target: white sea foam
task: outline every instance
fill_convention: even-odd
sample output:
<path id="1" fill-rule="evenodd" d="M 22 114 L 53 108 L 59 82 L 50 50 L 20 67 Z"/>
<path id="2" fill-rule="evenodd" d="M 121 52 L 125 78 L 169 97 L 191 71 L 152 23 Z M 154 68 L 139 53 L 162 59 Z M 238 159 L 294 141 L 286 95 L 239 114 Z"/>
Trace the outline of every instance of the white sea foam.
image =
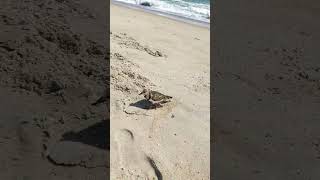
<path id="1" fill-rule="evenodd" d="M 185 0 L 115 0 L 118 1 L 123 2 L 131 4 L 139 4 L 143 2 L 147 2 L 151 4 L 151 7 L 148 7 L 148 9 L 152 9 L 168 13 L 193 19 L 198 20 L 205 22 L 210 22 L 210 5 L 206 3 L 201 3 L 189 2 Z"/>

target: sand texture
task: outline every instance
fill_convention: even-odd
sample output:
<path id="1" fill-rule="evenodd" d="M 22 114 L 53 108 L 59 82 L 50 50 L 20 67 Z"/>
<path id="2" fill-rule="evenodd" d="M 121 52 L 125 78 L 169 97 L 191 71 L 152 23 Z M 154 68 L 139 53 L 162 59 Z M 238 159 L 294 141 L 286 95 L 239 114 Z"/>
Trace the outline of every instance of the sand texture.
<path id="1" fill-rule="evenodd" d="M 215 180 L 226 179 L 260 180 L 281 179 L 299 180 L 303 179 L 318 180 L 320 175 L 319 146 L 320 133 L 319 129 L 320 75 L 320 63 L 319 59 L 320 53 L 318 49 L 319 39 L 319 1 L 309 0 L 303 2 L 295 0 L 291 1 L 283 0 L 262 1 L 256 2 L 246 0 L 244 1 L 222 1 L 216 3 L 215 18 L 216 23 L 213 28 L 214 38 L 213 64 L 215 76 L 213 80 L 215 89 L 213 94 L 214 112 L 214 137 L 215 143 L 214 147 L 213 176 Z"/>
<path id="2" fill-rule="evenodd" d="M 209 29 L 195 26 L 139 11 L 117 6 L 111 4 L 111 30 L 110 34 L 111 44 L 111 110 L 110 119 L 111 131 L 110 135 L 111 179 L 173 179 L 178 180 L 191 179 L 196 180 L 209 179 L 210 139 L 210 115 L 209 100 L 210 96 L 209 89 L 210 58 L 209 52 L 210 42 Z M 150 108 L 149 102 L 139 95 L 143 88 L 149 88 L 173 97 L 172 101 L 164 104 L 159 108 Z"/>
<path id="3" fill-rule="evenodd" d="M 92 105 L 96 100 L 105 95 L 108 81 L 106 51 L 107 53 L 105 2 L 83 0 L 75 2 L 71 1 L 46 0 L 40 1 L 25 1 L 14 0 L 0 2 L 0 129 L 0 179 L 7 180 L 15 179 L 36 180 L 105 179 L 109 176 L 107 173 L 108 163 L 108 134 L 107 129 L 108 115 L 106 105 L 103 103 Z"/>

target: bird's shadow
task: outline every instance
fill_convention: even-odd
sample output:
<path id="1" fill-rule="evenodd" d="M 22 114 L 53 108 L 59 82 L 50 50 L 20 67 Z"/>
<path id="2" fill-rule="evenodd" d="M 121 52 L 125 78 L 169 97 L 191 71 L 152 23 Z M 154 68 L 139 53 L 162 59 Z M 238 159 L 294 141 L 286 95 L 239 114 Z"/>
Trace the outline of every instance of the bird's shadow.
<path id="1" fill-rule="evenodd" d="M 139 108 L 148 110 L 153 109 L 160 107 L 162 106 L 160 105 L 155 105 L 151 102 L 145 99 L 141 99 L 143 100 L 140 100 L 134 103 L 131 103 L 130 106 L 133 106 Z"/>
<path id="2" fill-rule="evenodd" d="M 62 135 L 62 141 L 66 141 L 79 142 L 102 149 L 107 150 L 105 149 L 110 149 L 109 143 L 110 131 L 110 125 L 108 121 L 107 120 L 103 120 L 103 121 L 97 123 L 82 130 L 78 132 L 75 132 L 71 131 L 67 132 Z"/>

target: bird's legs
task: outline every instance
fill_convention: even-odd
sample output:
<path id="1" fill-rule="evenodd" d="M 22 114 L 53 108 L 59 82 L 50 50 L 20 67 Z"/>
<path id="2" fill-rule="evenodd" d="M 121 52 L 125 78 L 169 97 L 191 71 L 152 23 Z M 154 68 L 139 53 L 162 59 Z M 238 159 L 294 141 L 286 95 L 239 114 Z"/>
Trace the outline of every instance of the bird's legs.
<path id="1" fill-rule="evenodd" d="M 158 107 L 162 107 L 161 102 L 156 102 L 155 104 L 154 102 L 155 109 Z"/>
<path id="2" fill-rule="evenodd" d="M 157 109 L 158 107 L 162 107 L 162 105 L 160 104 L 162 104 L 160 100 L 160 102 L 152 101 L 149 100 L 150 104 L 150 106 L 148 106 L 148 109 Z"/>

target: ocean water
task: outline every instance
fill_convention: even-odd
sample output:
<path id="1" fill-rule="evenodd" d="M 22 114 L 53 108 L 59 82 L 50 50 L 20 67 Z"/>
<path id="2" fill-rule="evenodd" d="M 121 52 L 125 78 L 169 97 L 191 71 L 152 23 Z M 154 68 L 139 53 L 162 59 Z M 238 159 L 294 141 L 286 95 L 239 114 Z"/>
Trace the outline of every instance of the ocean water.
<path id="1" fill-rule="evenodd" d="M 147 2 L 152 6 L 150 7 L 146 7 L 146 8 L 163 12 L 188 18 L 200 21 L 210 23 L 210 0 L 115 0 L 113 1 L 118 1 L 130 4 L 141 5 L 139 4 Z"/>

